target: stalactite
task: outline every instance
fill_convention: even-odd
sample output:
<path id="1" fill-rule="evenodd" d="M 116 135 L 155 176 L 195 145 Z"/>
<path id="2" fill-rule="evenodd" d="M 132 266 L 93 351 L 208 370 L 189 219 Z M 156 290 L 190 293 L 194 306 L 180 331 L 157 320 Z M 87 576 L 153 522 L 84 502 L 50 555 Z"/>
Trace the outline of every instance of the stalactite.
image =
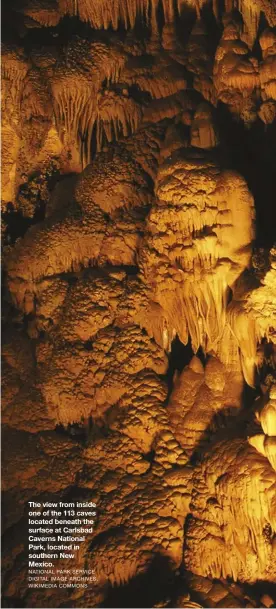
<path id="1" fill-rule="evenodd" d="M 245 28 L 244 27 L 244 32 L 246 37 L 246 41 L 251 48 L 255 42 L 258 30 L 261 10 L 257 5 L 249 0 L 238 0 L 238 9 L 242 15 Z"/>
<path id="2" fill-rule="evenodd" d="M 126 28 L 133 28 L 137 18 L 141 18 L 148 22 L 149 10 L 152 16 L 151 21 L 152 31 L 155 31 L 156 25 L 154 14 L 158 3 L 157 0 L 117 0 L 111 4 L 108 0 L 103 0 L 92 3 L 88 0 L 59 0 L 59 9 L 61 14 L 78 15 L 81 20 L 90 22 L 91 26 L 98 29 L 102 28 L 107 29 L 111 25 L 114 29 L 118 29 L 120 20 Z M 249 0 L 237 0 L 237 7 L 234 0 L 224 0 L 225 12 L 229 13 L 236 8 L 241 12 L 245 24 L 247 41 L 252 46 L 256 37 L 261 9 L 256 3 L 252 4 Z M 180 15 L 183 7 L 188 5 L 196 11 L 197 18 L 200 19 L 202 8 L 209 0 L 177 0 L 177 10 Z M 175 9 L 173 0 L 162 0 L 164 15 L 166 24 L 174 22 L 174 13 Z M 217 20 L 219 17 L 219 4 L 218 0 L 212 0 L 213 13 Z"/>
<path id="3" fill-rule="evenodd" d="M 254 317 L 247 314 L 244 310 L 240 303 L 234 301 L 228 309 L 228 316 L 229 324 L 239 346 L 241 357 L 241 364 L 245 380 L 249 386 L 255 387 L 256 361 L 257 346 L 261 338 Z"/>
<path id="4" fill-rule="evenodd" d="M 79 87 L 77 89 L 74 87 L 68 87 L 68 89 L 57 86 L 52 87 L 55 102 L 54 106 L 57 124 L 61 135 L 61 137 L 72 137 L 75 141 L 78 136 L 78 129 L 80 124 L 82 128 L 84 134 L 85 133 L 94 116 L 95 104 L 92 91 L 90 87 L 79 83 Z"/>
<path id="5" fill-rule="evenodd" d="M 138 17 L 144 18 L 146 20 L 151 0 L 115 0 L 113 3 L 108 0 L 99 0 L 96 2 L 90 2 L 90 0 L 59 0 L 59 6 L 61 14 L 78 15 L 81 20 L 89 22 L 93 28 L 99 29 L 103 28 L 107 30 L 110 25 L 117 30 L 121 20 L 126 30 L 128 27 L 133 28 Z"/>
<path id="6" fill-rule="evenodd" d="M 56 122 L 61 139 L 73 154 L 75 161 L 79 158 L 79 167 L 84 166 L 92 160 L 90 152 L 93 129 L 99 113 L 98 105 L 101 98 L 100 91 L 104 80 L 108 87 L 115 83 L 119 80 L 122 68 L 126 60 L 126 55 L 119 44 L 110 49 L 107 45 L 97 42 L 90 43 L 87 39 L 77 38 L 69 41 L 69 45 L 63 49 L 63 57 L 57 66 L 51 79 L 51 84 Z M 112 108 L 109 108 L 110 121 L 112 117 Z M 98 142 L 102 141 L 102 136 L 98 135 Z M 108 88 L 105 93 L 108 98 Z"/>
<path id="7" fill-rule="evenodd" d="M 15 45 L 2 43 L 1 70 L 1 101 L 2 141 L 2 160 L 1 164 L 2 172 L 2 198 L 3 204 L 10 201 L 15 201 L 16 193 L 16 181 L 17 163 L 20 146 L 23 118 L 21 114 L 21 104 L 25 80 L 30 68 L 30 62 L 25 55 L 23 48 L 16 48 Z"/>
<path id="8" fill-rule="evenodd" d="M 23 12 L 25 16 L 29 17 L 32 21 L 44 27 L 55 27 L 59 23 L 61 16 L 58 10 L 58 4 L 56 0 L 43 0 L 43 2 L 35 0 L 29 0 L 28 3 L 24 3 L 22 7 L 19 4 L 19 10 Z"/>
<path id="9" fill-rule="evenodd" d="M 195 0 L 195 5 L 197 17 L 197 19 L 200 19 L 200 7 L 199 0 Z"/>
<path id="10" fill-rule="evenodd" d="M 174 20 L 174 1 L 172 0 L 162 0 L 163 6 L 164 16 L 166 25 L 167 24 L 172 23 Z"/>
<path id="11" fill-rule="evenodd" d="M 202 7 L 210 0 L 177 0 L 178 13 L 181 14 L 182 8 L 189 6 L 195 10 L 196 11 L 197 19 L 200 19 L 201 13 L 201 11 Z M 216 2 L 216 0 L 212 1 Z"/>
<path id="12" fill-rule="evenodd" d="M 260 45 L 262 49 L 263 61 L 260 66 L 260 73 L 261 91 L 263 100 L 266 101 L 270 99 L 272 100 L 276 100 L 276 79 L 275 75 L 276 57 L 276 35 L 273 30 L 268 28 L 264 31 L 260 37 Z"/>
<path id="13" fill-rule="evenodd" d="M 11 96 L 14 106 L 17 107 L 20 102 L 22 91 L 24 78 L 25 78 L 30 67 L 30 62 L 25 58 L 23 49 L 15 49 L 12 45 L 4 44 L 2 45 L 1 60 L 1 68 L 3 88 L 3 92 Z"/>
<path id="14" fill-rule="evenodd" d="M 158 99 L 166 98 L 180 91 L 186 90 L 186 81 L 183 75 L 183 72 L 178 64 L 164 55 L 162 58 L 157 60 L 153 57 L 146 65 L 140 57 L 136 57 L 129 61 L 126 68 L 123 73 L 124 81 L 130 84 L 135 84 L 143 91 L 150 93 L 151 97 Z"/>
<path id="15" fill-rule="evenodd" d="M 156 35 L 157 36 L 159 35 L 158 26 L 157 15 L 159 0 L 152 0 L 150 5 L 149 3 L 148 8 L 149 11 L 150 9 L 151 17 L 150 23 L 151 27 L 151 32 L 152 36 Z"/>
<path id="16" fill-rule="evenodd" d="M 105 132 L 109 143 L 113 138 L 113 131 L 118 138 L 121 133 L 125 137 L 136 131 L 143 115 L 141 109 L 131 98 L 118 96 L 114 95 L 111 91 L 110 94 L 103 96 L 102 100 L 98 103 L 97 121 L 99 133 Z M 102 140 L 100 137 L 100 149 L 102 145 Z"/>
<path id="17" fill-rule="evenodd" d="M 206 29 L 202 20 L 197 20 L 193 27 L 186 47 L 187 64 L 187 69 L 194 74 L 193 84 L 194 88 L 201 93 L 206 100 L 209 101 L 214 105 L 217 103 L 215 90 L 213 82 L 213 64 L 212 55 L 209 46 L 209 40 L 207 34 Z"/>
<path id="18" fill-rule="evenodd" d="M 229 13 L 235 8 L 234 5 L 235 0 L 225 0 L 225 12 L 228 13 Z"/>

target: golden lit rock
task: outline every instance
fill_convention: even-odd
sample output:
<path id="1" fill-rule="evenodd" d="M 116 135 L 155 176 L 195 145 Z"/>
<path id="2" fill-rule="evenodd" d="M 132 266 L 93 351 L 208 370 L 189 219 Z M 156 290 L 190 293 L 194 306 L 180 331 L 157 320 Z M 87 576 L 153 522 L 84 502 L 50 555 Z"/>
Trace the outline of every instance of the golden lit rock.
<path id="1" fill-rule="evenodd" d="M 3 311 L 2 378 L 3 464 L 3 606 L 42 607 L 201 607 L 271 607 L 275 605 L 276 561 L 276 274 L 274 177 L 276 96 L 276 0 L 28 0 L 12 0 L 3 7 L 2 88 Z M 94 501 L 97 506 L 97 520 L 69 565 L 72 569 L 97 569 L 97 582 L 86 588 L 38 588 L 28 586 L 25 519 L 27 501 Z M 66 560 L 57 567 L 68 568 Z"/>
<path id="2" fill-rule="evenodd" d="M 254 122 L 256 117 L 255 100 L 255 91 L 259 84 L 258 61 L 250 55 L 249 50 L 245 42 L 241 41 L 241 29 L 240 24 L 232 14 L 226 14 L 224 18 L 224 31 L 216 52 L 213 76 L 218 98 L 227 105 L 233 114 L 239 116 L 247 123 Z"/>
<path id="3" fill-rule="evenodd" d="M 260 79 L 261 83 L 262 95 L 264 101 L 271 99 L 276 100 L 276 84 L 275 77 L 276 55 L 276 35 L 273 30 L 267 29 L 262 34 L 260 38 L 260 43 L 263 57 L 263 61 L 260 66 Z"/>

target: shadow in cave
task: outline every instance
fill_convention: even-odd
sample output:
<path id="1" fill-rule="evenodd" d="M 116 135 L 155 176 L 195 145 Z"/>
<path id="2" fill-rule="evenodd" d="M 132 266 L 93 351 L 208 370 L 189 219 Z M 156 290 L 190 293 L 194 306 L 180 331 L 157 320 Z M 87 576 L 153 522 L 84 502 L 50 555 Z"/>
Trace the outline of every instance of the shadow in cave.
<path id="1" fill-rule="evenodd" d="M 14 209 L 13 203 L 8 203 L 7 210 L 2 212 L 2 225 L 4 228 L 3 245 L 13 245 L 17 239 L 24 236 L 27 231 L 36 221 L 32 218 L 28 217 L 24 217 L 22 211 Z"/>
<path id="2" fill-rule="evenodd" d="M 245 382 L 242 397 L 242 405 L 240 408 L 232 407 L 223 408 L 213 416 L 207 428 L 202 434 L 189 460 L 192 466 L 204 459 L 205 452 L 208 452 L 210 446 L 215 444 L 223 440 L 232 440 L 240 438 L 246 440 L 248 433 L 248 425 L 253 424 L 255 407 L 254 405 L 255 399 L 260 396 L 260 392 L 256 389 L 249 387 Z"/>
<path id="3" fill-rule="evenodd" d="M 249 424 L 253 424 L 255 405 L 255 401 L 257 398 L 265 400 L 259 385 L 260 379 L 265 376 L 265 371 L 270 372 L 269 365 L 265 362 L 262 368 L 258 372 L 256 376 L 256 387 L 250 387 L 245 381 L 243 389 L 240 408 L 228 406 L 215 413 L 207 428 L 202 434 L 191 456 L 190 461 L 192 465 L 196 464 L 202 457 L 210 445 L 226 438 L 226 432 L 228 439 L 243 438 L 247 438 L 247 429 Z M 175 383 L 175 373 L 180 372 L 189 364 L 194 354 L 191 344 L 191 339 L 185 346 L 180 340 L 178 336 L 172 341 L 171 352 L 169 355 L 169 365 L 167 375 L 168 392 L 167 401 L 168 402 Z M 207 357 L 201 347 L 195 355 L 199 358 L 205 367 Z"/>
<path id="4" fill-rule="evenodd" d="M 254 584 L 243 584 L 244 592 L 256 598 L 257 602 L 261 600 L 262 595 L 266 594 L 270 595 L 271 598 L 275 604 L 271 605 L 271 609 L 276 608 L 276 583 L 260 580 Z"/>
<path id="5" fill-rule="evenodd" d="M 224 407 L 219 411 L 214 414 L 207 428 L 202 434 L 190 458 L 190 463 L 194 465 L 203 458 L 210 445 L 225 439 L 246 438 L 248 434 L 248 428 L 254 426 L 254 412 L 256 407 L 255 400 L 257 399 L 265 401 L 268 398 L 261 392 L 260 383 L 266 375 L 272 372 L 268 355 L 259 371 L 256 375 L 256 387 L 251 387 L 244 381 L 243 390 L 241 400 L 241 407 L 232 406 Z M 180 340 L 178 336 L 172 341 L 171 350 L 169 357 L 169 365 L 166 377 L 168 388 L 167 405 L 175 383 L 175 374 L 182 371 L 190 362 L 193 356 L 196 355 L 201 361 L 204 366 L 208 357 L 201 348 L 194 354 L 191 344 L 191 338 L 185 346 Z M 258 433 L 258 426 L 256 422 L 256 433 Z"/>
<path id="6" fill-rule="evenodd" d="M 62 424 L 57 424 L 55 428 L 55 432 L 60 436 L 67 437 L 74 441 L 81 444 L 85 444 L 89 430 L 88 424 L 85 425 L 85 423 L 81 421 L 82 422 L 77 422 L 71 423 L 66 426 Z"/>
<path id="7" fill-rule="evenodd" d="M 127 584 L 113 587 L 108 590 L 104 602 L 99 606 L 105 608 L 121 608 L 128 607 L 137 608 L 135 607 L 145 608 L 152 607 L 168 597 L 173 599 L 174 593 L 176 576 L 172 569 L 171 563 L 169 558 L 160 554 L 156 554 L 146 571 L 132 578 Z"/>
<path id="8" fill-rule="evenodd" d="M 168 387 L 168 399 L 170 395 L 173 388 L 174 382 L 175 372 L 182 372 L 185 366 L 187 366 L 195 354 L 192 348 L 190 336 L 187 344 L 185 345 L 182 343 L 177 335 L 171 344 L 171 351 L 168 356 L 169 364 L 166 376 Z M 200 358 L 203 364 L 204 360 L 204 355 L 203 351 L 200 347 L 198 351 L 195 355 Z"/>
<path id="9" fill-rule="evenodd" d="M 218 128 L 221 138 L 221 154 L 222 164 L 226 167 L 231 167 L 243 175 L 254 197 L 256 213 L 256 244 L 261 247 L 270 248 L 275 240 L 276 211 L 275 202 L 275 172 L 274 168 L 276 163 L 276 124 L 265 126 L 259 118 L 249 129 L 242 122 L 235 120 L 226 106 L 219 101 L 217 109 L 217 118 Z"/>
<path id="10" fill-rule="evenodd" d="M 25 602 L 20 598 L 16 598 L 12 597 L 12 598 L 4 596 L 3 596 L 1 600 L 1 607 L 6 608 L 13 609 L 17 608 L 22 609 L 27 606 L 26 605 Z"/>

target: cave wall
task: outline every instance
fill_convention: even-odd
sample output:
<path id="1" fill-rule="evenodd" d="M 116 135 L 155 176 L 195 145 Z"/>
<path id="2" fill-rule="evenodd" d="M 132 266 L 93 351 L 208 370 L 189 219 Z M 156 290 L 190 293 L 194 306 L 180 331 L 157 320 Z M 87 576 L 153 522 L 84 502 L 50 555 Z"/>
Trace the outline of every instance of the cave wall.
<path id="1" fill-rule="evenodd" d="M 24 547 L 27 500 L 55 498 L 94 500 L 100 510 L 95 533 L 86 539 L 76 563 L 96 566 L 99 583 L 87 592 L 71 591 L 66 601 L 70 607 L 122 606 L 203 607 L 273 607 L 276 577 L 276 458 L 276 333 L 275 165 L 276 155 L 276 0 L 161 0 L 23 0 L 13 0 L 3 8 L 2 73 L 2 119 L 3 371 L 2 394 L 4 607 L 63 607 L 64 601 L 61 590 L 29 590 L 27 584 L 27 563 Z"/>

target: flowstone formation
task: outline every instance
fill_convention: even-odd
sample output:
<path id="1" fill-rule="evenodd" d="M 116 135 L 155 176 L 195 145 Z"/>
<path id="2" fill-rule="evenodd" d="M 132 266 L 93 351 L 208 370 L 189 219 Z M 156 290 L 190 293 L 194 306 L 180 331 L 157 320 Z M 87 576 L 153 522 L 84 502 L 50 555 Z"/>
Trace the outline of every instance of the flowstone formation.
<path id="1" fill-rule="evenodd" d="M 13 0 L 3 9 L 2 82 L 2 230 L 4 279 L 3 386 L 3 607 L 274 607 L 276 602 L 276 270 L 275 227 L 276 0 L 116 0 Z M 87 589 L 43 589 L 28 587 L 28 563 L 25 550 L 27 501 L 95 501 L 98 521 L 74 558 L 74 568 L 95 568 L 98 582 Z"/>

